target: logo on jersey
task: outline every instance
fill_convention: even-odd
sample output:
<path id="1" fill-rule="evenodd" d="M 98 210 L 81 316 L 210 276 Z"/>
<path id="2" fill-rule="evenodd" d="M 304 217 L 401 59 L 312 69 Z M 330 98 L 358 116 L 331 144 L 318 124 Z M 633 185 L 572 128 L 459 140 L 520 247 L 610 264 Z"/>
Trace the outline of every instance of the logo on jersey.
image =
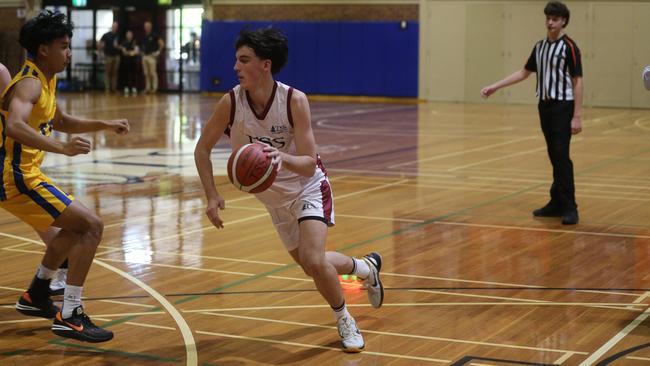
<path id="1" fill-rule="evenodd" d="M 302 211 L 305 211 L 311 209 L 316 209 L 316 206 L 311 203 L 307 202 L 305 202 L 302 207 Z"/>
<path id="2" fill-rule="evenodd" d="M 51 133 L 53 129 L 53 121 L 51 120 L 45 123 L 41 123 L 39 126 L 39 129 L 42 135 L 46 136 L 50 136 Z"/>
<path id="3" fill-rule="evenodd" d="M 287 133 L 288 131 L 288 127 L 284 125 L 280 125 L 274 126 L 272 124 L 270 132 L 273 134 L 278 134 Z"/>
<path id="4" fill-rule="evenodd" d="M 286 143 L 284 140 L 284 137 L 280 137 L 274 138 L 266 136 L 253 136 L 247 135 L 250 143 L 259 142 L 263 143 L 276 148 L 279 149 L 285 147 Z"/>

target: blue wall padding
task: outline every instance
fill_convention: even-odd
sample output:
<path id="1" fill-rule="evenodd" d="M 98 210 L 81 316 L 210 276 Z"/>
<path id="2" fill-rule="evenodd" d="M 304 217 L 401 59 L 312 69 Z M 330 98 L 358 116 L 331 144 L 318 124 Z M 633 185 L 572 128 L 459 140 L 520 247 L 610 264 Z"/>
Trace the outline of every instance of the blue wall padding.
<path id="1" fill-rule="evenodd" d="M 283 70 L 274 78 L 310 94 L 386 96 L 397 97 L 417 97 L 418 84 L 418 24 L 410 21 L 405 29 L 401 29 L 398 22 L 276 22 L 206 21 L 203 25 L 201 40 L 201 90 L 224 92 L 238 84 L 233 68 L 235 60 L 234 44 L 241 28 L 247 26 L 257 28 L 272 25 L 284 31 L 289 40 L 289 61 Z"/>

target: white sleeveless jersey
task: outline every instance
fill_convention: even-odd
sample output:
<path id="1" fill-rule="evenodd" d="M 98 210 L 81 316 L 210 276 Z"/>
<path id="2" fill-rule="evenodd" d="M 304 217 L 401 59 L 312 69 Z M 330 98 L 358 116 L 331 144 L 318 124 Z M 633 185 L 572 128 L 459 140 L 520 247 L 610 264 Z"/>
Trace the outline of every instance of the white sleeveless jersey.
<path id="1" fill-rule="evenodd" d="M 229 134 L 233 151 L 242 146 L 249 143 L 260 142 L 270 145 L 287 154 L 295 155 L 296 150 L 294 140 L 293 122 L 290 109 L 290 102 L 293 88 L 276 81 L 270 100 L 260 116 L 251 107 L 251 103 L 245 90 L 238 85 L 230 91 L 231 104 L 230 123 L 225 133 Z M 282 207 L 290 204 L 298 198 L 308 184 L 318 182 L 324 178 L 326 174 L 319 159 L 313 177 L 303 177 L 283 167 L 278 173 L 275 182 L 270 188 L 263 192 L 256 194 L 257 198 L 268 207 Z"/>

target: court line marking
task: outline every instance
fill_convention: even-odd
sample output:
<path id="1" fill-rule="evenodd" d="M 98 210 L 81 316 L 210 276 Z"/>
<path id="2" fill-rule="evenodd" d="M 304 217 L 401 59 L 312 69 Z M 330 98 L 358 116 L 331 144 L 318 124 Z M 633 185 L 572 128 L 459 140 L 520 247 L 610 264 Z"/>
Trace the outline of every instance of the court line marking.
<path id="1" fill-rule="evenodd" d="M 573 351 L 526 346 L 477 341 L 449 338 L 418 335 L 403 333 L 379 331 L 368 330 L 364 329 L 362 333 L 367 334 L 371 334 L 428 340 L 485 346 L 514 349 L 540 351 L 545 351 L 557 353 L 588 354 L 587 352 Z M 327 329 L 336 329 L 336 327 L 316 324 L 281 320 L 259 317 L 245 316 L 229 314 L 224 314 L 216 312 L 206 312 L 201 314 L 232 318 L 244 319 L 261 321 L 284 324 L 312 327 Z"/>
<path id="2" fill-rule="evenodd" d="M 204 211 L 206 206 L 202 203 L 201 205 L 187 208 L 179 210 L 166 210 L 162 213 L 158 214 L 129 217 L 128 219 L 122 219 L 112 223 L 104 225 L 104 229 L 123 225 L 127 222 L 131 223 L 131 222 L 135 221 L 144 220 L 149 220 L 153 218 L 158 218 L 181 213 L 198 210 Z M 250 195 L 242 196 L 237 198 L 229 199 L 226 203 L 226 209 L 228 208 L 230 203 L 239 202 L 253 199 L 256 197 L 251 194 Z M 331 178 L 330 177 L 330 181 L 335 181 L 344 179 L 348 177 L 347 175 L 340 176 Z M 149 199 L 142 199 L 142 201 L 149 201 Z"/>
<path id="3" fill-rule="evenodd" d="M 195 342 L 193 337 L 192 332 L 187 323 L 175 307 L 162 295 L 146 284 L 130 274 L 123 271 L 100 260 L 95 258 L 93 262 L 100 266 L 121 276 L 141 288 L 160 303 L 172 317 L 177 324 L 181 333 L 184 343 L 186 351 L 186 362 L 187 366 L 193 366 L 198 365 L 198 356 Z M 24 241 L 30 241 L 45 246 L 44 243 L 14 235 L 0 232 L 0 236 L 15 238 L 19 238 Z"/>
<path id="4" fill-rule="evenodd" d="M 339 352 L 343 351 L 339 348 L 294 342 L 286 341 L 282 341 L 271 339 L 253 337 L 206 331 L 197 330 L 196 334 L 210 335 L 220 337 L 264 342 L 269 343 L 293 346 L 316 349 L 320 349 Z M 404 359 L 442 363 L 448 364 L 453 361 L 449 360 L 423 357 L 402 355 L 364 350 L 362 353 L 365 355 L 371 355 Z"/>
<path id="5" fill-rule="evenodd" d="M 644 361 L 650 361 L 650 358 L 645 357 L 633 356 L 628 356 L 624 358 L 635 360 Z"/>
<path id="6" fill-rule="evenodd" d="M 432 161 L 446 158 L 456 156 L 462 155 L 473 152 L 488 150 L 492 148 L 513 144 L 533 139 L 537 139 L 537 137 L 523 137 L 525 138 L 516 139 L 494 144 L 486 145 L 480 147 L 452 152 L 446 154 L 442 154 L 430 157 L 402 163 L 394 164 L 387 166 L 388 169 L 393 169 L 402 166 L 415 164 L 428 161 Z"/>
<path id="7" fill-rule="evenodd" d="M 539 151 L 548 150 L 544 147 L 542 148 L 538 148 L 527 150 L 517 152 L 512 154 L 504 155 L 495 158 L 483 160 L 476 162 L 464 165 L 456 166 L 455 167 L 446 169 L 446 171 L 453 172 L 467 168 L 484 164 L 497 161 L 504 160 L 514 157 L 535 153 Z"/>
<path id="8" fill-rule="evenodd" d="M 151 324 L 135 322 L 132 322 L 128 321 L 130 322 L 126 322 L 123 324 L 128 324 L 130 325 L 143 327 L 159 329 L 175 331 L 179 330 L 176 328 L 163 326 Z"/>
<path id="9" fill-rule="evenodd" d="M 588 366 L 592 365 L 602 356 L 612 348 L 626 336 L 631 332 L 649 316 L 650 316 L 650 308 L 647 308 L 645 311 L 632 321 L 598 349 L 594 352 L 585 360 L 578 366 Z"/>
<path id="10" fill-rule="evenodd" d="M 387 272 L 382 272 L 382 275 L 387 276 L 427 279 L 451 282 L 460 282 L 486 284 L 504 286 L 513 286 L 544 289 L 544 286 L 517 284 L 497 282 L 467 280 L 461 279 L 431 276 L 416 275 L 410 274 L 407 275 L 403 274 Z M 166 267 L 179 269 L 221 273 L 252 277 L 256 274 L 248 273 L 227 271 L 223 271 L 214 269 L 184 266 L 179 266 L 157 263 L 139 263 L 142 265 L 154 267 Z M 580 292 L 602 294 L 626 296 L 638 296 L 635 294 L 610 291 L 586 290 L 577 290 L 574 292 Z M 295 281 L 312 282 L 310 278 L 302 278 L 272 275 L 268 275 L 267 278 Z M 43 254 L 39 251 L 16 249 L 10 249 L 0 248 L 3 250 L 11 251 L 34 254 Z M 462 295 L 457 293 L 445 292 L 444 291 L 440 294 L 473 297 L 486 297 L 481 295 L 469 294 Z M 103 258 L 104 261 L 123 263 L 132 263 L 131 261 Z M 546 301 L 544 300 L 508 298 L 503 298 L 506 299 L 525 301 Z M 421 292 L 434 290 L 423 290 L 413 289 L 407 291 Z M 177 256 L 183 256 L 180 252 Z M 280 266 L 286 266 L 289 264 L 283 264 Z M 493 297 L 497 299 L 502 297 Z"/>
<path id="11" fill-rule="evenodd" d="M 613 303 L 591 302 L 528 302 L 524 301 L 518 302 L 499 301 L 495 302 L 438 302 L 398 303 L 384 303 L 382 307 L 439 307 L 454 306 L 458 307 L 485 306 L 540 306 L 547 307 L 551 306 L 566 307 L 576 306 L 577 307 L 587 307 L 608 306 L 617 307 L 621 310 L 630 310 L 626 307 L 633 304 L 627 303 Z M 322 308 L 329 308 L 329 305 L 286 305 L 284 306 L 241 307 L 233 308 L 197 309 L 193 310 L 182 310 L 186 313 L 207 312 L 239 311 L 262 310 L 278 310 L 299 309 Z M 346 304 L 347 307 L 371 307 L 371 304 Z M 645 307 L 648 305 L 636 305 L 639 307 Z M 642 313 L 643 309 L 637 309 L 637 311 Z"/>
<path id="12" fill-rule="evenodd" d="M 381 272 L 381 276 L 390 276 L 412 278 L 429 279 L 434 280 L 465 283 L 489 285 L 506 286 L 518 287 L 533 288 L 544 289 L 545 286 L 520 284 L 504 282 L 483 281 L 463 279 L 432 276 L 408 274 L 404 274 L 388 272 Z M 638 295 L 628 293 L 608 291 L 584 290 L 580 290 L 580 292 L 584 292 L 600 294 L 605 294 L 627 296 L 632 296 L 636 297 Z"/>
<path id="13" fill-rule="evenodd" d="M 576 354 L 588 354 L 587 352 L 583 353 L 571 352 L 566 352 L 566 353 L 557 359 L 553 364 L 558 365 L 560 365 Z"/>

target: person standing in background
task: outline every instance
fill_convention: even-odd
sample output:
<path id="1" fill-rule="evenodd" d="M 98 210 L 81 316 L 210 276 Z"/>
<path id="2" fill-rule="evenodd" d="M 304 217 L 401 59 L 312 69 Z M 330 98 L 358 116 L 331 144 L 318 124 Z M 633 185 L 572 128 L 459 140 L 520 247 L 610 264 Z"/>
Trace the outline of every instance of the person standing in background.
<path id="1" fill-rule="evenodd" d="M 573 164 L 569 156 L 571 136 L 582 132 L 582 101 L 583 91 L 581 53 L 575 42 L 563 32 L 569 22 L 570 13 L 566 5 L 558 1 L 549 1 L 545 7 L 547 37 L 536 43 L 528 60 L 522 69 L 499 81 L 482 89 L 481 94 L 485 99 L 501 88 L 517 83 L 525 79 L 533 72 L 537 72 L 537 86 L 536 93 L 539 100 L 538 107 L 542 131 L 546 141 L 548 155 L 553 169 L 553 181 L 550 191 L 550 201 L 544 206 L 533 211 L 535 217 L 561 217 L 563 226 L 577 224 L 579 220 L 575 195 Z"/>
<path id="2" fill-rule="evenodd" d="M 158 58 L 165 45 L 163 40 L 156 34 L 152 30 L 152 24 L 149 20 L 144 23 L 145 36 L 142 45 L 143 56 L 142 61 L 145 79 L 145 93 L 156 93 L 158 89 L 158 83 L 157 64 Z"/>
<path id="3" fill-rule="evenodd" d="M 129 30 L 125 36 L 125 40 L 121 43 L 122 61 L 121 65 L 122 65 L 125 77 L 124 84 L 124 91 L 125 97 L 130 91 L 133 95 L 137 94 L 136 81 L 136 74 L 137 58 L 139 54 L 139 48 L 134 39 L 133 32 Z"/>
<path id="4" fill-rule="evenodd" d="M 111 30 L 103 35 L 100 40 L 99 47 L 100 52 L 103 52 L 105 61 L 105 69 L 104 73 L 105 87 L 106 92 L 117 92 L 117 84 L 118 68 L 120 64 L 120 45 L 118 32 L 119 26 L 119 22 L 113 22 Z"/>

